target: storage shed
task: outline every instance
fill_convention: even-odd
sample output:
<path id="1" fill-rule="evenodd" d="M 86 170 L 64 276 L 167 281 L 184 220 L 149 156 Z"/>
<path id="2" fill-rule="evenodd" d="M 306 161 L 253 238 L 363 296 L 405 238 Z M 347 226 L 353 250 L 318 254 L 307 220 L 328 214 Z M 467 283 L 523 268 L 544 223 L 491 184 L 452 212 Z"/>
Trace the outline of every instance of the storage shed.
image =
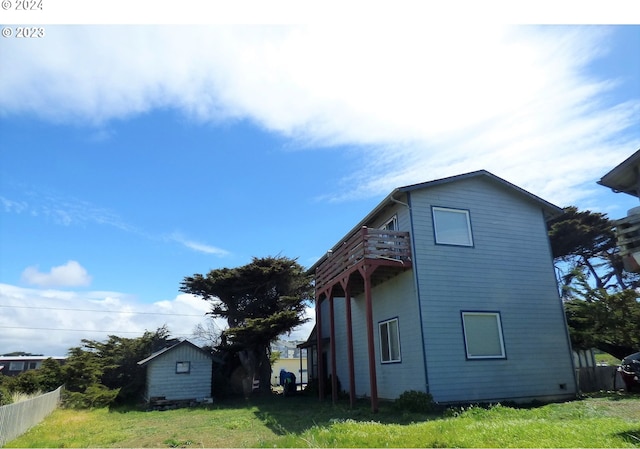
<path id="1" fill-rule="evenodd" d="M 196 401 L 200 402 L 212 396 L 212 368 L 213 360 L 211 355 L 187 340 L 185 340 L 175 345 L 157 352 L 145 359 L 138 362 L 138 366 L 147 368 L 144 397 L 145 401 L 152 402 L 160 400 L 173 401 Z"/>

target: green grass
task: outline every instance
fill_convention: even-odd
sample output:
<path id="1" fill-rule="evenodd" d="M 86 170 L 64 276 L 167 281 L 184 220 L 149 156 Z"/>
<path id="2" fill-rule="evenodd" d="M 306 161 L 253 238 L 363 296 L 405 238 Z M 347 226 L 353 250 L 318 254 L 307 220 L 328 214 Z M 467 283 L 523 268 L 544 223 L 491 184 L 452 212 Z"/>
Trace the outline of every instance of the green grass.
<path id="1" fill-rule="evenodd" d="M 529 408 L 516 408 L 497 406 L 490 408 L 470 407 L 462 409 L 451 409 L 428 415 L 398 412 L 388 404 L 381 404 L 380 413 L 372 414 L 365 400 L 352 410 L 344 403 L 333 406 L 330 401 L 321 403 L 314 398 L 300 397 L 276 397 L 224 402 L 217 405 L 200 408 L 147 412 L 140 411 L 99 409 L 82 411 L 59 409 L 23 436 L 8 443 L 6 447 L 396 447 L 640 447 L 640 396 L 611 395 L 602 397 Z"/>

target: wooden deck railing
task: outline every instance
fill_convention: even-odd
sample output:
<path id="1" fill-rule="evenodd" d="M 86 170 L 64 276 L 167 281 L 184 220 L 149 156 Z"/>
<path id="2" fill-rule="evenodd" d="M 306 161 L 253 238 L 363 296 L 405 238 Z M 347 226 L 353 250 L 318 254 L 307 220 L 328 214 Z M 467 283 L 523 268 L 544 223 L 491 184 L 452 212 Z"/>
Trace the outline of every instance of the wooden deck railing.
<path id="1" fill-rule="evenodd" d="M 408 232 L 382 230 L 364 227 L 360 231 L 355 233 L 347 239 L 336 249 L 328 254 L 327 259 L 316 268 L 316 288 L 321 288 L 365 259 L 382 261 L 385 265 L 403 267 L 411 261 L 410 236 Z"/>

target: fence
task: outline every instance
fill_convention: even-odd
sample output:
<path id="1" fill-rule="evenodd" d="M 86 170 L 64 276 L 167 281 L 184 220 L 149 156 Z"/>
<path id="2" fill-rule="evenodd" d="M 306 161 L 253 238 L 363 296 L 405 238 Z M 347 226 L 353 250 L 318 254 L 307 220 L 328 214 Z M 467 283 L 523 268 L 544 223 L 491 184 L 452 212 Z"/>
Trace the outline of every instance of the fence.
<path id="1" fill-rule="evenodd" d="M 41 421 L 54 410 L 58 406 L 60 399 L 62 386 L 53 391 L 28 400 L 0 407 L 0 447 L 2 447 L 9 441 L 16 438 Z"/>
<path id="2" fill-rule="evenodd" d="M 577 369 L 578 382 L 580 391 L 584 393 L 599 391 L 613 391 L 626 387 L 618 371 L 616 366 L 596 366 L 594 367 L 582 367 Z"/>

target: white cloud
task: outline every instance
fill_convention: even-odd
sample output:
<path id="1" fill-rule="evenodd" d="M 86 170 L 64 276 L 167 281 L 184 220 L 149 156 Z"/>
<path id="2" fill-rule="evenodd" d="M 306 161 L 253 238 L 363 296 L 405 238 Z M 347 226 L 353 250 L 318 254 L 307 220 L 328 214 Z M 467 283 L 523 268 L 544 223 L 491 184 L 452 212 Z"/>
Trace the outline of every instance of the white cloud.
<path id="1" fill-rule="evenodd" d="M 26 268 L 23 272 L 21 277 L 23 281 L 29 284 L 44 287 L 68 287 L 87 286 L 91 284 L 92 278 L 88 273 L 85 268 L 80 265 L 77 261 L 70 260 L 65 264 L 59 266 L 55 266 L 47 273 L 40 272 L 38 266 L 31 266 Z"/>
<path id="2" fill-rule="evenodd" d="M 139 337 L 146 331 L 154 331 L 166 324 L 173 337 L 186 338 L 197 344 L 207 343 L 194 337 L 194 329 L 199 323 L 205 328 L 209 327 L 218 331 L 226 328 L 226 322 L 218 318 L 213 321 L 213 326 L 206 326 L 213 319 L 206 313 L 211 309 L 208 302 L 190 294 L 179 294 L 174 298 L 150 303 L 140 303 L 135 297 L 123 293 L 102 291 L 74 292 L 55 289 L 40 289 L 24 288 L 7 284 L 0 284 L 0 328 L 3 352 L 20 351 L 50 355 L 65 355 L 69 348 L 81 345 L 81 339 L 104 341 L 111 335 L 133 338 Z M 288 339 L 307 339 L 313 325 L 312 322 L 294 330 Z M 307 315 L 314 318 L 314 309 L 308 308 Z"/>
<path id="3" fill-rule="evenodd" d="M 190 295 L 181 294 L 172 299 L 150 304 L 141 303 L 131 296 L 123 293 L 94 291 L 84 292 L 74 292 L 52 289 L 43 290 L 19 287 L 0 283 L 0 328 L 2 335 L 2 352 L 21 351 L 51 355 L 65 355 L 69 348 L 81 345 L 81 339 L 106 340 L 110 334 L 133 338 L 140 336 L 146 331 L 154 331 L 166 324 L 173 337 L 192 339 L 193 330 L 196 325 L 204 322 L 208 319 L 205 315 L 209 308 L 207 302 Z M 218 323 L 219 328 L 225 323 Z"/>
<path id="4" fill-rule="evenodd" d="M 229 252 L 223 249 L 214 246 L 199 242 L 194 241 L 187 238 L 178 232 L 174 232 L 168 237 L 172 240 L 179 243 L 192 250 L 203 253 L 207 254 L 211 254 L 219 256 L 224 256 L 229 255 Z"/>
<path id="5" fill-rule="evenodd" d="M 554 202 L 567 205 L 585 196 L 584 188 L 608 170 L 609 159 L 623 160 L 638 147 L 640 135 L 631 131 L 640 111 L 638 98 L 612 104 L 608 96 L 617 81 L 590 78 L 585 69 L 607 50 L 607 29 L 595 27 L 505 27 L 447 23 L 426 25 L 378 23 L 373 26 L 243 26 L 47 27 L 47 39 L 34 42 L 3 41 L 3 58 L 13 68 L 0 79 L 0 105 L 4 113 L 31 113 L 50 119 L 100 124 L 161 108 L 174 108 L 199 121 L 217 121 L 247 119 L 268 130 L 293 138 L 302 146 L 348 145 L 358 149 L 362 158 L 361 167 L 338 188 L 347 194 L 329 194 L 330 199 L 385 194 L 393 187 L 484 168 Z M 192 249 L 214 252 L 218 249 L 190 241 Z"/>

